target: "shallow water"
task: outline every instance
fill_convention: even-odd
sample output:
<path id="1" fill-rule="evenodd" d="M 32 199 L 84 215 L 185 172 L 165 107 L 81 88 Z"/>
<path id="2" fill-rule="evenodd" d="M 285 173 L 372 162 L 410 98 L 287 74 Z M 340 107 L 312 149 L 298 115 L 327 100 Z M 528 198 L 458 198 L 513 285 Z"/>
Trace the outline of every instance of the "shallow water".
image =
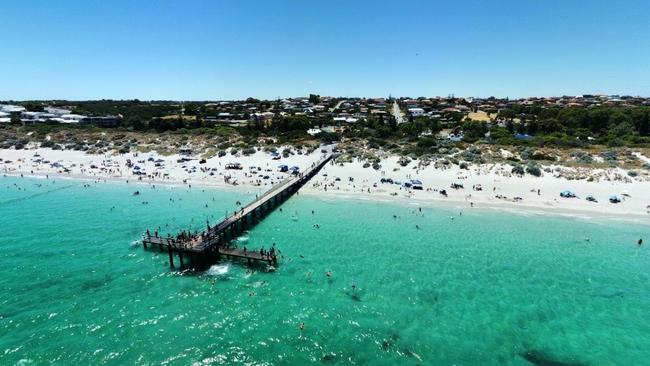
<path id="1" fill-rule="evenodd" d="M 650 310 L 650 251 L 635 244 L 639 237 L 649 237 L 648 227 L 606 221 L 592 222 L 545 216 L 526 216 L 487 211 L 457 211 L 394 203 L 377 203 L 302 196 L 293 197 L 239 241 L 251 249 L 275 244 L 284 256 L 274 273 L 261 266 L 249 271 L 242 263 L 221 263 L 197 274 L 169 271 L 167 254 L 143 250 L 138 241 L 143 230 L 161 225 L 160 232 L 175 232 L 182 228 L 202 228 L 207 218 L 213 223 L 238 201 L 247 202 L 258 192 L 222 191 L 111 183 L 91 184 L 77 181 L 0 178 L 0 219 L 3 255 L 0 270 L 0 364 L 194 364 L 368 364 L 487 365 L 576 364 L 602 365 L 645 364 L 650 357 L 650 326 L 646 320 Z"/>

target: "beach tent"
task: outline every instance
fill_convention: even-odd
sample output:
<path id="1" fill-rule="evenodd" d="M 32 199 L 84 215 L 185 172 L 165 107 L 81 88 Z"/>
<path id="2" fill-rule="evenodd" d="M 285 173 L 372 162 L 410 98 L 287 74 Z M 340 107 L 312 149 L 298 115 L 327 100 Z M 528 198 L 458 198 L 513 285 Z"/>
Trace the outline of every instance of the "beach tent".
<path id="1" fill-rule="evenodd" d="M 417 180 L 411 180 L 412 188 L 416 190 L 423 190 L 422 183 L 421 181 L 416 179 Z"/>
<path id="2" fill-rule="evenodd" d="M 608 198 L 611 203 L 619 203 L 621 202 L 621 198 L 617 196 L 612 196 Z"/>
<path id="3" fill-rule="evenodd" d="M 572 192 L 568 190 L 567 190 L 560 193 L 560 196 L 566 198 L 573 198 L 577 196 Z"/>
<path id="4" fill-rule="evenodd" d="M 285 172 L 288 171 L 288 166 L 286 165 L 279 165 L 279 168 L 281 172 Z"/>
<path id="5" fill-rule="evenodd" d="M 298 171 L 299 169 L 299 167 L 297 166 L 293 166 L 289 169 L 293 171 Z"/>

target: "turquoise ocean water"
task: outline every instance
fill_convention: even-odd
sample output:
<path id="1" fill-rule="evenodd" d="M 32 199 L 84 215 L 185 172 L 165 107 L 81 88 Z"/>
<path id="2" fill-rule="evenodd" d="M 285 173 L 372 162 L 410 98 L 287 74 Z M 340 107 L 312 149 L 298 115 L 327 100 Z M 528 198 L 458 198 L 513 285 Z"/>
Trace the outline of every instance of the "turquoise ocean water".
<path id="1" fill-rule="evenodd" d="M 301 195 L 293 197 L 240 240 L 250 249 L 275 242 L 284 256 L 275 272 L 226 262 L 196 274 L 169 271 L 167 254 L 144 250 L 137 242 L 144 229 L 160 226 L 163 232 L 204 225 L 206 219 L 214 221 L 239 200 L 245 202 L 258 193 L 161 186 L 154 188 L 121 183 L 93 183 L 65 180 L 47 180 L 0 177 L 0 250 L 0 364 L 115 365 L 209 365 L 216 364 L 305 365 L 314 364 L 409 365 L 650 365 L 650 248 L 635 245 L 640 236 L 650 244 L 649 227 L 609 221 L 590 222 L 565 218 L 466 210 L 462 216 L 448 209 L 396 203 L 376 203 Z"/>

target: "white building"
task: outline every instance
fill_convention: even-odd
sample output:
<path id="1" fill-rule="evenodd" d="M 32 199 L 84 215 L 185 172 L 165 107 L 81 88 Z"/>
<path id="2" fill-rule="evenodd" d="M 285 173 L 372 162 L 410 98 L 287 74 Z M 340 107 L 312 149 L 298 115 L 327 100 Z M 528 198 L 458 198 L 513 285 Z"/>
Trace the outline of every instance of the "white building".
<path id="1" fill-rule="evenodd" d="M 82 122 L 82 120 L 87 117 L 86 116 L 75 114 L 64 114 L 59 117 L 52 118 L 51 120 L 61 123 L 74 124 Z"/>
<path id="2" fill-rule="evenodd" d="M 21 106 L 13 105 L 0 105 L 0 112 L 11 113 L 20 113 L 26 110 L 25 109 L 25 108 Z"/>
<path id="3" fill-rule="evenodd" d="M 57 115 L 63 115 L 70 114 L 71 112 L 71 110 L 61 108 L 49 107 L 45 107 L 44 110 L 48 113 L 54 114 Z"/>
<path id="4" fill-rule="evenodd" d="M 334 117 L 333 120 L 335 122 L 354 123 L 358 122 L 358 118 L 348 117 Z"/>
<path id="5" fill-rule="evenodd" d="M 424 110 L 421 108 L 409 108 L 408 110 L 411 115 L 411 116 L 416 117 L 421 116 L 424 114 Z"/>
<path id="6" fill-rule="evenodd" d="M 9 113 L 5 112 L 0 112 L 0 123 L 7 123 L 11 122 L 11 118 Z"/>

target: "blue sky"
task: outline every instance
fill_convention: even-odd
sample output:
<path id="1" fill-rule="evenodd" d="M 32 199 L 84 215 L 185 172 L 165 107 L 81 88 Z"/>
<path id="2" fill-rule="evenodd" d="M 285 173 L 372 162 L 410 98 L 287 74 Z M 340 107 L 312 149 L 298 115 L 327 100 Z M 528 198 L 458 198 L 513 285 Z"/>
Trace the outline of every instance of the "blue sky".
<path id="1" fill-rule="evenodd" d="M 191 1 L 1 0 L 0 5 L 0 99 L 141 99 L 210 100 L 252 97 L 271 98 L 316 94 L 340 96 L 434 96 L 438 95 L 518 97 L 592 93 L 650 95 L 650 1 L 507 0 L 425 1 L 289 1 Z"/>

